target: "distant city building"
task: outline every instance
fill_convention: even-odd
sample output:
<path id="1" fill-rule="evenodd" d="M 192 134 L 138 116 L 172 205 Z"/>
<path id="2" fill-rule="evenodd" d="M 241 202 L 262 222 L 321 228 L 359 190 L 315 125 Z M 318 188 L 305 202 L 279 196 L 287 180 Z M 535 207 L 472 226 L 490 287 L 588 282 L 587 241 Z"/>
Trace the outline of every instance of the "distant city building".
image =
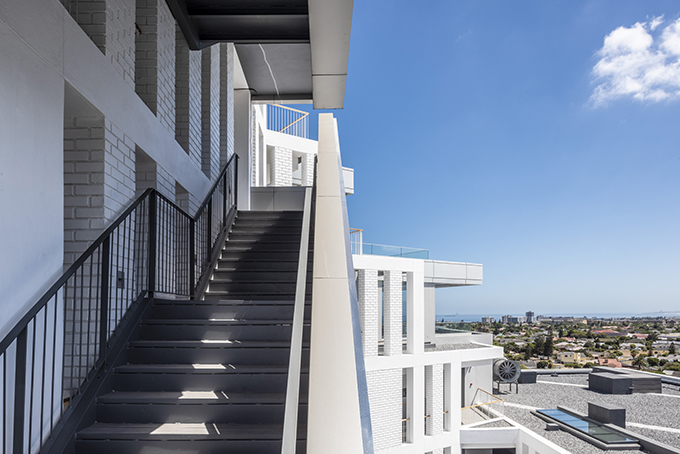
<path id="1" fill-rule="evenodd" d="M 492 324 L 495 322 L 495 318 L 494 317 L 486 316 L 481 318 L 482 323 L 487 324 Z"/>
<path id="2" fill-rule="evenodd" d="M 526 322 L 526 317 L 522 316 L 508 316 L 508 323 L 518 324 L 522 324 Z"/>
<path id="3" fill-rule="evenodd" d="M 527 323 L 533 323 L 535 320 L 534 312 L 530 311 L 527 311 L 525 314 Z"/>
<path id="4" fill-rule="evenodd" d="M 502 323 L 505 324 L 509 323 L 509 318 L 512 316 L 508 315 L 503 315 L 502 318 Z"/>

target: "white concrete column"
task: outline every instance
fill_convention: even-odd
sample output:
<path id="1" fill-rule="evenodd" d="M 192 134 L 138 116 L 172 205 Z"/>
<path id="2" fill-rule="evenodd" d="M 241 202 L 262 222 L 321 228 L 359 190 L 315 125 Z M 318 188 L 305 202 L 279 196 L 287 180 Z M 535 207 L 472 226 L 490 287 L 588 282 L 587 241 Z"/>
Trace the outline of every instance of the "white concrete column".
<path id="1" fill-rule="evenodd" d="M 379 304 L 380 302 L 378 284 L 378 275 L 377 270 L 363 269 L 358 270 L 357 289 L 363 341 L 364 356 L 378 356 L 378 347 L 380 323 L 379 314 Z"/>
<path id="2" fill-rule="evenodd" d="M 424 288 L 424 292 L 425 312 L 424 316 L 425 324 L 424 331 L 425 329 L 424 338 L 425 342 L 434 342 L 436 316 L 435 293 L 435 288 L 434 284 L 426 284 Z"/>
<path id="3" fill-rule="evenodd" d="M 451 453 L 460 453 L 460 437 L 461 417 L 461 361 L 458 359 L 453 359 L 450 363 L 445 365 L 445 411 L 449 411 L 446 415 L 446 429 L 450 435 Z"/>
<path id="4" fill-rule="evenodd" d="M 425 383 L 424 376 L 424 366 L 415 366 L 406 370 L 407 388 L 406 404 L 407 408 L 407 442 L 413 444 L 413 452 L 424 452 L 424 415 L 425 417 L 424 392 Z"/>
<path id="5" fill-rule="evenodd" d="M 407 273 L 407 352 L 410 354 L 424 354 L 424 270 L 420 270 Z"/>
<path id="6" fill-rule="evenodd" d="M 313 186 L 314 169 L 314 154 L 310 153 L 303 153 L 302 156 L 302 186 Z"/>
<path id="7" fill-rule="evenodd" d="M 251 97 L 249 89 L 234 89 L 234 141 L 235 151 L 239 158 L 238 173 L 238 198 L 237 202 L 239 210 L 250 210 L 250 194 L 251 180 L 250 175 L 252 154 L 251 153 L 251 133 L 252 129 L 251 124 L 252 115 L 251 110 Z"/>
<path id="8" fill-rule="evenodd" d="M 402 355 L 402 271 L 384 271 L 384 354 L 388 356 L 398 355 Z"/>
<path id="9" fill-rule="evenodd" d="M 269 175 L 270 186 L 287 187 L 292 186 L 292 166 L 293 154 L 292 150 L 280 147 L 272 147 L 268 153 Z"/>
<path id="10" fill-rule="evenodd" d="M 427 435 L 437 435 L 443 433 L 443 405 L 444 393 L 443 387 L 444 383 L 443 374 L 444 369 L 442 364 L 435 364 L 425 367 L 425 382 L 426 404 L 426 414 L 430 416 L 426 420 L 426 431 Z"/>

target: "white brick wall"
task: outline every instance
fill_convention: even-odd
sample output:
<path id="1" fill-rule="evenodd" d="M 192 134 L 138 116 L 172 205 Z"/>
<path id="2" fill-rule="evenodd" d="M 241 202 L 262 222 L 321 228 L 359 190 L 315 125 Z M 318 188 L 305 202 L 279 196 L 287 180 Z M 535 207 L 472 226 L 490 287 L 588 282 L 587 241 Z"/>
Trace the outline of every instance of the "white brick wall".
<path id="1" fill-rule="evenodd" d="M 201 167 L 201 52 L 190 50 L 178 25 L 175 32 L 176 36 L 176 127 L 175 132 L 176 140 L 193 159 L 197 166 Z"/>
<path id="2" fill-rule="evenodd" d="M 220 153 L 220 49 L 219 45 L 215 45 L 202 50 L 202 155 L 202 169 L 205 175 L 212 181 L 219 174 Z"/>
<path id="3" fill-rule="evenodd" d="M 136 38 L 135 72 L 136 80 L 135 89 L 140 97 L 157 117 L 166 129 L 171 132 L 175 132 L 175 73 L 176 69 L 175 58 L 175 21 L 165 0 L 137 0 L 137 7 L 136 11 L 138 31 Z"/>
<path id="4" fill-rule="evenodd" d="M 105 132 L 104 116 L 100 117 L 75 117 L 66 119 L 64 136 L 64 265 L 70 265 L 84 252 L 92 241 L 98 237 L 104 227 L 104 164 Z"/>
<path id="5" fill-rule="evenodd" d="M 376 452 L 401 445 L 402 441 L 402 369 L 387 369 L 389 370 L 371 371 L 367 372 L 367 381 L 374 445 Z"/>
<path id="6" fill-rule="evenodd" d="M 104 218 L 107 223 L 115 219 L 134 198 L 135 194 L 135 143 L 109 120 L 105 120 L 105 134 L 104 175 Z"/>
<path id="7" fill-rule="evenodd" d="M 219 129 L 220 133 L 220 168 L 224 167 L 234 152 L 234 45 L 231 43 L 223 43 L 219 45 L 220 47 L 220 125 Z"/>
<path id="8" fill-rule="evenodd" d="M 78 0 L 71 3 L 72 12 L 76 13 L 76 21 L 97 46 L 108 58 L 116 70 L 126 81 L 133 88 L 135 83 L 135 21 L 136 13 L 135 0 Z"/>
<path id="9" fill-rule="evenodd" d="M 425 367 L 425 384 L 426 414 L 430 416 L 426 420 L 426 435 L 437 435 L 443 432 L 444 395 L 443 390 L 444 371 L 443 364 L 436 364 Z"/>
<path id="10" fill-rule="evenodd" d="M 314 168 L 314 161 L 315 155 L 311 153 L 302 153 L 302 186 L 313 186 Z"/>
<path id="11" fill-rule="evenodd" d="M 269 176 L 270 186 L 292 186 L 292 150 L 279 147 L 270 148 L 267 156 L 269 167 Z"/>
<path id="12" fill-rule="evenodd" d="M 175 181 L 165 169 L 154 162 L 140 162 L 136 164 L 136 191 L 138 195 L 148 188 L 153 188 L 172 201 L 176 200 L 175 187 Z"/>
<path id="13" fill-rule="evenodd" d="M 389 356 L 402 354 L 403 323 L 402 322 L 402 271 L 385 271 L 384 274 L 384 338 L 384 354 Z"/>
<path id="14" fill-rule="evenodd" d="M 380 296 L 378 286 L 378 275 L 377 270 L 358 269 L 357 288 L 364 353 L 365 357 L 378 355 L 379 330 L 380 326 L 379 321 L 379 312 Z"/>

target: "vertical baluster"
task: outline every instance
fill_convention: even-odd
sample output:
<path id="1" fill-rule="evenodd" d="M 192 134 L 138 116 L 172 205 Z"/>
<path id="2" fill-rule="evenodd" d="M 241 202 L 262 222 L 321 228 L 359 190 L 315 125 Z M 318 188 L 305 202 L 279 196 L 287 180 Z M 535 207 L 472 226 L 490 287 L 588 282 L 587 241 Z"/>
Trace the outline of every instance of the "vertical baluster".
<path id="1" fill-rule="evenodd" d="M 153 297 L 156 285 L 156 277 L 155 273 L 156 269 L 156 195 L 155 190 L 151 192 L 149 202 L 149 231 L 148 242 L 149 240 L 148 249 L 149 260 L 148 267 L 148 284 L 149 296 Z"/>
<path id="2" fill-rule="evenodd" d="M 25 413 L 27 351 L 27 334 L 28 327 L 25 327 L 18 336 L 16 342 L 16 358 L 15 381 L 14 416 L 13 445 L 13 454 L 24 454 L 24 435 Z"/>
<path id="3" fill-rule="evenodd" d="M 32 350 L 31 357 L 30 385 L 29 390 L 30 397 L 29 402 L 29 416 L 28 420 L 29 424 L 28 433 L 28 446 L 29 454 L 31 451 L 32 440 L 33 418 L 34 397 L 35 373 L 35 362 L 36 342 L 37 320 L 37 313 L 32 320 L 33 330 L 31 349 Z"/>
<path id="4" fill-rule="evenodd" d="M 58 298 L 59 292 L 57 291 L 54 300 L 54 308 L 55 306 L 54 315 L 53 331 L 52 366 L 52 381 L 50 397 L 50 432 L 54 427 L 54 413 L 53 404 L 55 399 L 56 373 L 56 342 L 58 307 Z M 60 402 L 60 410 L 64 407 Z M 62 361 L 62 372 L 64 368 L 63 361 Z M 63 380 L 62 382 L 62 389 L 63 387 Z M 62 294 L 63 296 L 63 289 Z"/>
<path id="5" fill-rule="evenodd" d="M 84 265 L 80 269 L 81 276 L 80 281 L 80 314 L 79 331 L 78 362 L 78 391 L 80 390 L 81 384 L 81 378 L 85 379 L 82 375 L 82 365 L 83 359 L 82 352 L 84 343 L 83 342 L 83 334 L 84 304 Z M 76 275 L 77 277 L 77 270 Z"/>
<path id="6" fill-rule="evenodd" d="M 108 326 L 109 304 L 109 287 L 108 283 L 109 279 L 110 237 L 110 236 L 103 241 L 100 255 L 101 261 L 101 295 L 100 318 L 99 334 L 100 338 L 99 355 L 100 359 L 104 360 L 107 352 Z"/>
<path id="7" fill-rule="evenodd" d="M 44 315 L 43 334 L 43 346 L 42 353 L 43 351 L 42 360 L 42 373 L 40 393 L 41 397 L 40 412 L 40 437 L 39 441 L 40 445 L 42 445 L 44 433 L 44 424 L 45 420 L 44 416 L 45 398 L 46 396 L 45 389 L 46 361 L 46 349 L 47 345 L 46 341 L 48 332 L 47 328 L 48 306 L 47 302 L 43 310 Z"/>
<path id="8" fill-rule="evenodd" d="M 6 432 L 7 419 L 6 402 L 7 397 L 6 386 L 7 376 L 6 369 L 7 365 L 6 358 L 7 350 L 2 354 L 3 358 L 3 377 L 2 381 L 3 387 L 3 398 L 2 396 L 3 408 L 2 419 L 3 423 L 2 432 L 2 442 L 3 444 L 2 449 L 2 453 L 6 454 L 6 447 L 7 443 Z"/>

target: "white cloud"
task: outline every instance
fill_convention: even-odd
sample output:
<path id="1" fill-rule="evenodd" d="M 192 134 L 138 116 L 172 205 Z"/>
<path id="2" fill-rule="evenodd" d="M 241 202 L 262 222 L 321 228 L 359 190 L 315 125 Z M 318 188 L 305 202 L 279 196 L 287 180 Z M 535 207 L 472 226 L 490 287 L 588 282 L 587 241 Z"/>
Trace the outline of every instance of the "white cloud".
<path id="1" fill-rule="evenodd" d="M 598 84 L 590 99 L 595 106 L 602 105 L 613 99 L 628 97 L 641 101 L 652 102 L 674 99 L 680 99 L 680 19 L 664 27 L 659 27 L 663 22 L 663 16 L 654 18 L 649 22 L 637 23 L 630 27 L 619 27 L 604 38 L 604 46 L 596 53 L 600 58 L 592 70 L 593 75 Z"/>

